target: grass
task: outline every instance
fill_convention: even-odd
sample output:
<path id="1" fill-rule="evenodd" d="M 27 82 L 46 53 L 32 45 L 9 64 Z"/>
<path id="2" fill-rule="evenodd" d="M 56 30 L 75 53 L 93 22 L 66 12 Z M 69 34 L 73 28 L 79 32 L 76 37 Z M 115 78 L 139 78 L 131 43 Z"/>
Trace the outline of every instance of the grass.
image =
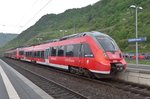
<path id="1" fill-rule="evenodd" d="M 150 59 L 148 60 L 139 60 L 139 62 L 137 63 L 142 64 L 150 65 Z M 125 59 L 128 64 L 136 64 L 136 60 L 134 59 Z"/>

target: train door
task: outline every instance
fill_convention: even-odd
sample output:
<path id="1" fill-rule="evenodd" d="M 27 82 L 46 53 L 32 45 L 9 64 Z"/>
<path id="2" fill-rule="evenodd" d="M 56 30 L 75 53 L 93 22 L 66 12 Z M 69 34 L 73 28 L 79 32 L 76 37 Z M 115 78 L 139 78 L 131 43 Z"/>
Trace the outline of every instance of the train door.
<path id="1" fill-rule="evenodd" d="M 23 60 L 26 60 L 26 51 L 24 51 L 24 56 Z"/>
<path id="2" fill-rule="evenodd" d="M 84 51 L 83 42 L 80 46 L 79 58 L 80 56 L 79 62 L 80 66 L 84 68 L 85 64 Z"/>
<path id="3" fill-rule="evenodd" d="M 92 51 L 90 47 L 87 43 L 83 43 L 81 44 L 80 53 L 80 65 L 84 68 L 88 68 L 86 69 L 90 68 L 91 63 L 94 63 L 92 61 L 94 56 L 93 55 Z"/>
<path id="4" fill-rule="evenodd" d="M 45 52 L 44 57 L 45 55 L 44 59 L 45 57 L 45 61 L 47 65 L 49 63 L 49 59 L 48 58 L 50 49 L 46 49 Z"/>

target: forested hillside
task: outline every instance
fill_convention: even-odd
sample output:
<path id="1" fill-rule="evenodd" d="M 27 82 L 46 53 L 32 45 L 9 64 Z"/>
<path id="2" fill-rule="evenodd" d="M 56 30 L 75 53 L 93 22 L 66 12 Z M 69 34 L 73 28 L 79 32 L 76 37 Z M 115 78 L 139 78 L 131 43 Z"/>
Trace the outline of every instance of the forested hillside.
<path id="1" fill-rule="evenodd" d="M 3 47 L 6 43 L 10 41 L 16 37 L 17 37 L 18 34 L 8 34 L 0 33 L 0 47 Z"/>
<path id="2" fill-rule="evenodd" d="M 143 10 L 138 12 L 138 36 L 141 37 L 146 36 L 148 39 L 148 41 L 144 43 L 140 43 L 139 47 L 140 51 L 150 51 L 150 18 L 150 0 L 102 0 L 92 5 L 90 5 L 86 7 L 78 9 L 70 9 L 60 14 L 48 14 L 42 17 L 37 23 L 21 33 L 18 37 L 5 46 L 4 48 L 10 48 L 25 45 L 38 44 L 36 43 L 42 42 L 46 40 L 63 37 L 63 33 L 65 35 L 81 32 L 90 31 L 100 31 L 106 33 L 114 38 L 118 44 L 120 48 L 124 51 L 128 51 L 133 50 L 134 52 L 134 47 L 135 43 L 129 44 L 127 41 L 128 38 L 135 38 L 135 9 L 131 9 L 129 5 L 135 4 L 143 7 Z"/>

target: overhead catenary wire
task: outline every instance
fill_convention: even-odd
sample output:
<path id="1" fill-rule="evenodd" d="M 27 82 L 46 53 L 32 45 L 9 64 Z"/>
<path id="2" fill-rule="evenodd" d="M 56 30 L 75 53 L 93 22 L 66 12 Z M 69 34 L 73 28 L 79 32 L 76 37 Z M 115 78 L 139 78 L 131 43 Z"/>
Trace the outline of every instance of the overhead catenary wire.
<path id="1" fill-rule="evenodd" d="M 33 4 L 31 5 L 33 6 L 40 0 L 35 0 Z"/>
<path id="2" fill-rule="evenodd" d="M 16 26 L 17 26 L 22 22 L 25 17 L 26 15 L 27 17 L 28 12 L 26 12 L 26 14 L 25 12 L 23 16 L 17 24 Z M 35 0 L 30 8 L 29 7 L 27 11 L 30 11 L 33 6 L 39 1 L 37 0 Z"/>
<path id="3" fill-rule="evenodd" d="M 0 24 L 0 26 L 5 27 L 17 27 L 22 28 L 24 26 L 18 25 L 12 25 L 4 24 Z"/>
<path id="4" fill-rule="evenodd" d="M 21 29 L 18 30 L 20 31 L 17 32 L 21 31 L 22 28 L 26 27 L 38 14 L 49 4 L 52 0 L 48 0 L 48 2 L 43 6 L 42 7 L 42 8 L 37 11 L 34 15 L 34 16 L 29 19 Z"/>

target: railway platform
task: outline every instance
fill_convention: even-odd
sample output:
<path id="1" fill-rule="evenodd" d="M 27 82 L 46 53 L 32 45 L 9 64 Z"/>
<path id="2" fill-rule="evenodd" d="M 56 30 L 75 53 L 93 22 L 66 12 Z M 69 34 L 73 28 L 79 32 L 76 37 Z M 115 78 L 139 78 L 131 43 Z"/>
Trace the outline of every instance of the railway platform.
<path id="1" fill-rule="evenodd" d="M 49 95 L 40 88 L 33 83 L 29 80 L 14 69 L 8 65 L 8 64 L 1 60 L 0 61 L 0 99 L 55 99 Z"/>
<path id="2" fill-rule="evenodd" d="M 125 81 L 130 82 L 136 83 L 144 85 L 150 86 L 150 65 L 146 65 L 140 64 L 137 66 L 134 64 L 127 64 L 127 68 L 125 72 L 122 72 L 118 74 L 117 78 L 118 78 Z"/>

